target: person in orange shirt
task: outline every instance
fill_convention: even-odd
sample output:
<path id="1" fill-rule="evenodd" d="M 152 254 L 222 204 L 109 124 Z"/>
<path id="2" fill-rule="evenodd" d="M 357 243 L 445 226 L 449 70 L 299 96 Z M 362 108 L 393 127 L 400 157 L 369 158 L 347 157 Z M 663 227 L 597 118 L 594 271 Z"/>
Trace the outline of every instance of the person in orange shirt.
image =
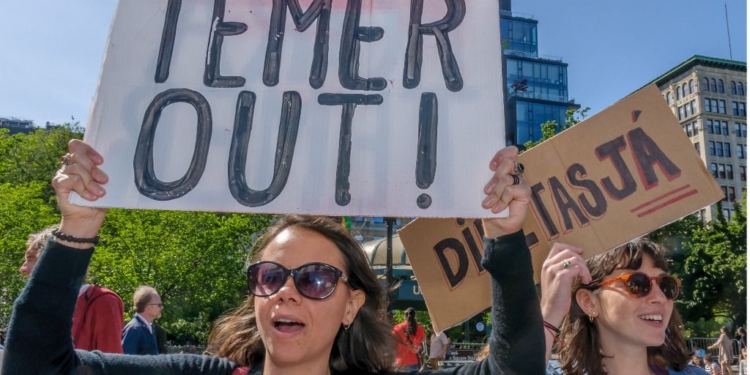
<path id="1" fill-rule="evenodd" d="M 417 355 L 418 351 L 425 337 L 424 328 L 416 322 L 416 313 L 414 309 L 410 307 L 405 312 L 405 321 L 394 326 L 393 334 L 397 341 L 396 352 L 396 366 L 408 370 L 419 370 L 419 359 Z"/>

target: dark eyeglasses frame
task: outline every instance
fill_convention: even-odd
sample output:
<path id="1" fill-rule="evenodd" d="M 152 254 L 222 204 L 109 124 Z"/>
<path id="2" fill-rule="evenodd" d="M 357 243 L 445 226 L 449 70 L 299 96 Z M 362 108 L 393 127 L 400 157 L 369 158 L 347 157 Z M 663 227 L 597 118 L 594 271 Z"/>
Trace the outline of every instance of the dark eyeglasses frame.
<path id="1" fill-rule="evenodd" d="M 151 303 L 146 305 L 152 306 L 150 305 L 153 305 L 158 306 L 163 308 L 164 306 L 164 304 L 162 303 Z"/>
<path id="2" fill-rule="evenodd" d="M 315 262 L 307 263 L 293 269 L 289 269 L 278 263 L 270 261 L 260 261 L 250 265 L 247 270 L 247 279 L 248 289 L 250 293 L 257 297 L 268 297 L 277 293 L 283 286 L 286 282 L 287 278 L 291 276 L 295 286 L 300 294 L 307 298 L 315 300 L 323 300 L 329 297 L 335 292 L 339 279 L 343 280 L 347 285 L 351 288 L 348 278 L 343 271 L 331 265 L 320 262 Z M 299 287 L 297 277 L 301 269 L 310 266 L 321 266 L 329 269 L 334 272 L 335 277 L 333 285 L 330 291 L 325 296 L 317 297 L 309 296 Z M 275 265 L 283 270 L 283 278 L 277 289 L 267 294 L 256 294 L 250 284 L 250 273 L 253 268 L 262 264 L 271 264 Z"/>
<path id="3" fill-rule="evenodd" d="M 677 288 L 675 294 L 671 299 L 662 288 L 662 292 L 667 299 L 674 300 L 679 296 L 681 285 L 681 281 L 679 278 L 666 274 L 651 277 L 642 272 L 635 271 L 621 274 L 621 275 L 612 279 L 601 282 L 592 286 L 594 289 L 602 286 L 611 284 L 619 281 L 623 283 L 630 295 L 637 298 L 647 297 L 653 290 L 652 284 L 655 280 L 661 290 L 661 283 L 666 277 L 675 280 Z M 629 279 L 635 275 L 641 275 L 649 280 L 648 291 L 641 295 L 634 293 L 628 285 Z"/>

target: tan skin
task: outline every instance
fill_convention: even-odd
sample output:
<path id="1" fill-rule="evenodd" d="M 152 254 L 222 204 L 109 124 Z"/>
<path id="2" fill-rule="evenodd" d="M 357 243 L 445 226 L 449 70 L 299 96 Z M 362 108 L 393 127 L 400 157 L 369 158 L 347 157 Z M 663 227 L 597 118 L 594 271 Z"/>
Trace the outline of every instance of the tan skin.
<path id="1" fill-rule="evenodd" d="M 353 320 L 364 301 L 361 294 L 348 288 L 340 280 L 332 297 L 322 301 L 313 301 L 299 295 L 291 279 L 287 279 L 284 287 L 277 293 L 268 297 L 255 299 L 259 329 L 267 348 L 264 374 L 298 374 L 302 375 L 329 374 L 328 362 L 335 332 L 341 324 L 347 325 Z M 73 140 L 68 145 L 70 165 L 65 166 L 57 173 L 52 182 L 57 194 L 59 208 L 62 214 L 61 232 L 77 237 L 91 238 L 97 235 L 106 215 L 106 209 L 76 206 L 68 203 L 69 194 L 74 191 L 86 200 L 93 202 L 107 194 L 103 186 L 108 182 L 108 176 L 100 168 L 104 162 L 102 156 L 83 141 Z M 483 219 L 483 225 L 486 236 L 492 238 L 517 232 L 525 219 L 530 201 L 530 189 L 525 182 L 514 186 L 511 175 L 519 151 L 514 147 L 506 147 L 495 154 L 488 166 L 493 176 L 483 189 L 487 197 L 481 205 L 495 214 L 509 208 L 508 218 Z M 305 261 L 320 261 L 324 259 L 346 273 L 341 256 L 330 241 L 324 238 L 317 238 L 311 233 L 302 233 L 297 229 L 289 229 L 276 238 L 264 254 L 264 258 L 272 259 L 288 267 L 298 267 L 304 253 L 311 257 Z M 304 329 L 295 328 L 288 333 L 278 329 L 274 319 L 280 317 L 303 323 Z M 75 248 L 83 249 L 90 248 L 90 244 L 73 243 L 57 239 L 60 243 Z M 301 251 L 299 240 L 303 238 L 305 243 L 312 241 L 316 244 L 314 252 L 309 251 L 309 242 L 305 247 L 308 251 Z M 326 313 L 327 319 L 317 317 L 322 310 Z M 318 339 L 311 338 L 317 334 Z"/>

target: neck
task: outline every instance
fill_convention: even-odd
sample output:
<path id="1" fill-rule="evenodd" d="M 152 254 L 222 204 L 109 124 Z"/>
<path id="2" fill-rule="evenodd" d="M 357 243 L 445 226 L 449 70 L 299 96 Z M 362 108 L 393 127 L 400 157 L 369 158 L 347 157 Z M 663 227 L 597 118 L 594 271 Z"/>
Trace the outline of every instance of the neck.
<path id="1" fill-rule="evenodd" d="M 636 374 L 648 375 L 652 373 L 648 365 L 648 358 L 647 347 L 632 345 L 614 340 L 607 340 L 602 334 L 601 341 L 601 351 L 605 356 L 603 360 L 603 366 L 609 375 Z"/>
<path id="2" fill-rule="evenodd" d="M 140 316 L 149 323 L 153 323 L 153 321 L 154 319 L 149 317 L 149 316 L 142 313 L 139 313 Z"/>
<path id="3" fill-rule="evenodd" d="M 308 362 L 297 364 L 279 364 L 274 362 L 267 354 L 264 365 L 263 374 L 266 375 L 328 375 L 332 374 L 326 357 L 324 361 L 316 361 L 312 363 Z"/>

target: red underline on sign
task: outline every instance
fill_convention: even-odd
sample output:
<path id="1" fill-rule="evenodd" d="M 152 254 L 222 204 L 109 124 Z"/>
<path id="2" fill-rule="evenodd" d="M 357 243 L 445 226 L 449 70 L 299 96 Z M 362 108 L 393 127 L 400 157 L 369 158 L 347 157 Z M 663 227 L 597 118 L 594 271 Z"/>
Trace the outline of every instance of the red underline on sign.
<path id="1" fill-rule="evenodd" d="M 639 214 L 638 215 L 639 218 L 647 215 L 664 207 L 683 199 L 698 193 L 698 189 L 693 189 L 693 190 L 671 199 L 646 211 Z"/>
<path id="2" fill-rule="evenodd" d="M 660 196 L 642 204 L 634 208 L 630 211 L 631 213 L 639 210 L 645 207 L 665 198 L 670 195 L 674 194 L 689 187 L 691 185 L 687 184 L 674 190 L 668 192 Z"/>

